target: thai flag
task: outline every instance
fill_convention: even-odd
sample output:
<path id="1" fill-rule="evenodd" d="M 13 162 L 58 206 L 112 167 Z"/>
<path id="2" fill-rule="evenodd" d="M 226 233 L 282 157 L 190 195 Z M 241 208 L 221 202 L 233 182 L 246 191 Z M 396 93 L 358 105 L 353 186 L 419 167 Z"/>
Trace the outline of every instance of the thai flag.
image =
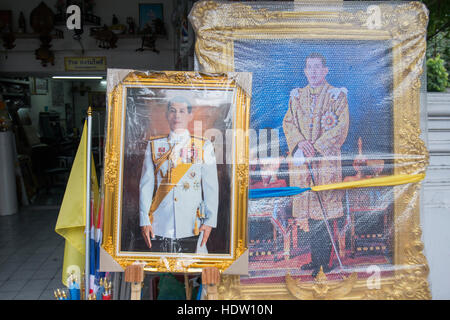
<path id="1" fill-rule="evenodd" d="M 104 277 L 104 273 L 99 273 L 100 251 L 100 247 L 102 239 L 103 212 L 103 199 L 101 199 L 99 206 L 99 211 L 97 217 L 97 221 L 94 227 L 94 214 L 91 214 L 90 243 L 90 270 L 89 274 L 90 288 L 89 293 L 97 294 L 100 278 Z M 92 213 L 94 207 L 93 202 L 91 203 Z"/>
<path id="2" fill-rule="evenodd" d="M 99 206 L 99 210 L 97 218 L 97 222 L 95 232 L 95 283 L 95 287 L 97 290 L 100 284 L 100 279 L 106 276 L 104 272 L 99 272 L 100 264 L 100 248 L 102 241 L 103 234 L 102 233 L 104 209 L 103 206 L 103 196 L 100 200 Z"/>
<path id="3" fill-rule="evenodd" d="M 95 285 L 95 280 L 96 262 L 95 241 L 95 237 L 94 218 L 95 214 L 94 213 L 94 201 L 92 196 L 91 198 L 91 209 L 90 230 L 89 252 L 89 262 L 90 266 L 89 271 L 89 294 L 95 293 L 96 290 Z"/>

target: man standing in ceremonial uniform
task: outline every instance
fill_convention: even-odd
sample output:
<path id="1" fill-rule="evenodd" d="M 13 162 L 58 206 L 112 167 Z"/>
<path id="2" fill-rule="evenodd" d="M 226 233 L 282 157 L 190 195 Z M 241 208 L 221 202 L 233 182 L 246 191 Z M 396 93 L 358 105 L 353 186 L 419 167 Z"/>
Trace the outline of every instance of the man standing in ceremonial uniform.
<path id="1" fill-rule="evenodd" d="M 186 253 L 207 253 L 206 244 L 212 229 L 216 227 L 218 206 L 218 177 L 214 149 L 212 143 L 204 138 L 192 136 L 187 129 L 189 122 L 193 120 L 192 108 L 186 99 L 179 97 L 171 100 L 168 104 L 166 116 L 170 129 L 169 135 L 154 137 L 150 138 L 145 154 L 140 183 L 140 224 L 143 237 L 148 247 L 157 252 Z"/>
<path id="2" fill-rule="evenodd" d="M 328 71 L 325 58 L 321 54 L 313 53 L 306 58 L 304 72 L 308 81 L 308 86 L 292 90 L 289 102 L 289 107 L 283 121 L 283 129 L 286 137 L 290 155 L 290 186 L 309 187 L 313 185 L 313 180 L 316 185 L 322 185 L 342 182 L 341 161 L 341 154 L 340 149 L 346 139 L 349 126 L 349 115 L 347 97 L 347 88 L 336 88 L 327 83 L 326 78 Z M 302 266 L 302 270 L 313 270 L 314 278 L 322 267 L 325 272 L 331 271 L 332 265 L 330 257 L 332 251 L 331 239 L 324 220 L 324 215 L 329 223 L 331 233 L 337 230 L 337 219 L 343 216 L 343 207 L 342 202 L 343 194 L 341 190 L 333 190 L 329 191 L 321 191 L 319 196 L 316 192 L 308 192 L 298 197 L 293 200 L 293 215 L 297 220 L 297 225 L 309 234 L 311 249 L 311 262 Z M 322 198 L 323 209 L 321 206 L 318 196 Z M 311 180 L 311 170 L 314 174 Z"/>

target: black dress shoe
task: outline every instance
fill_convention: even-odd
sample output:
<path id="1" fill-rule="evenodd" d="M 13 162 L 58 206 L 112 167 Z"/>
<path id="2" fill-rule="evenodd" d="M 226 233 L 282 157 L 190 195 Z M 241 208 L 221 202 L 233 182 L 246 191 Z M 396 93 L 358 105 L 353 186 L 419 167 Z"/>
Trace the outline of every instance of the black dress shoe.
<path id="1" fill-rule="evenodd" d="M 302 265 L 301 268 L 301 270 L 311 270 L 315 269 L 315 267 L 313 263 L 311 261 L 310 263 Z"/>

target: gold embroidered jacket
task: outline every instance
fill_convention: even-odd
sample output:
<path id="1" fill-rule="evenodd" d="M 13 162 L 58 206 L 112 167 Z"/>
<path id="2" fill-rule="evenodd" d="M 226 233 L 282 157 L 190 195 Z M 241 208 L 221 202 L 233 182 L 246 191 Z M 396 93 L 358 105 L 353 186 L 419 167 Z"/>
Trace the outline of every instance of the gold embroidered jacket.
<path id="1" fill-rule="evenodd" d="M 283 128 L 287 141 L 289 152 L 290 186 L 307 187 L 312 185 L 310 173 L 306 162 L 296 162 L 296 157 L 302 157 L 302 151 L 297 149 L 300 141 L 309 140 L 314 147 L 316 154 L 310 162 L 316 185 L 342 182 L 341 153 L 340 148 L 346 139 L 349 125 L 349 115 L 346 89 L 338 89 L 326 83 L 322 86 L 314 89 L 309 85 L 303 88 L 294 89 L 291 93 L 288 110 L 283 121 Z M 314 192 L 308 192 L 293 200 L 293 216 L 304 222 L 308 218 L 319 220 L 323 219 L 321 208 L 317 196 Z M 344 194 L 340 191 L 322 191 L 320 195 L 328 218 L 337 218 L 343 216 L 342 198 Z M 303 224 L 306 230 L 308 224 Z"/>

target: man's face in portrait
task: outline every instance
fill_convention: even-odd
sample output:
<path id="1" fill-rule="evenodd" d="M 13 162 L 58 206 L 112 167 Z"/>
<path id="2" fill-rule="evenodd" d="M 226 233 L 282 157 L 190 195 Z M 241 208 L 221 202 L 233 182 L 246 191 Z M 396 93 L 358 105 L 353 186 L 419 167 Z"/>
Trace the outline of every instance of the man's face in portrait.
<path id="1" fill-rule="evenodd" d="M 323 63 L 322 59 L 313 57 L 315 58 L 308 58 L 306 61 L 304 72 L 310 85 L 314 87 L 316 87 L 322 85 L 325 81 L 325 79 L 328 73 L 328 69 Z"/>
<path id="2" fill-rule="evenodd" d="M 188 128 L 189 122 L 193 119 L 193 115 L 188 108 L 187 103 L 179 102 L 173 102 L 169 104 L 166 114 L 170 130 L 176 133 L 184 130 Z"/>

